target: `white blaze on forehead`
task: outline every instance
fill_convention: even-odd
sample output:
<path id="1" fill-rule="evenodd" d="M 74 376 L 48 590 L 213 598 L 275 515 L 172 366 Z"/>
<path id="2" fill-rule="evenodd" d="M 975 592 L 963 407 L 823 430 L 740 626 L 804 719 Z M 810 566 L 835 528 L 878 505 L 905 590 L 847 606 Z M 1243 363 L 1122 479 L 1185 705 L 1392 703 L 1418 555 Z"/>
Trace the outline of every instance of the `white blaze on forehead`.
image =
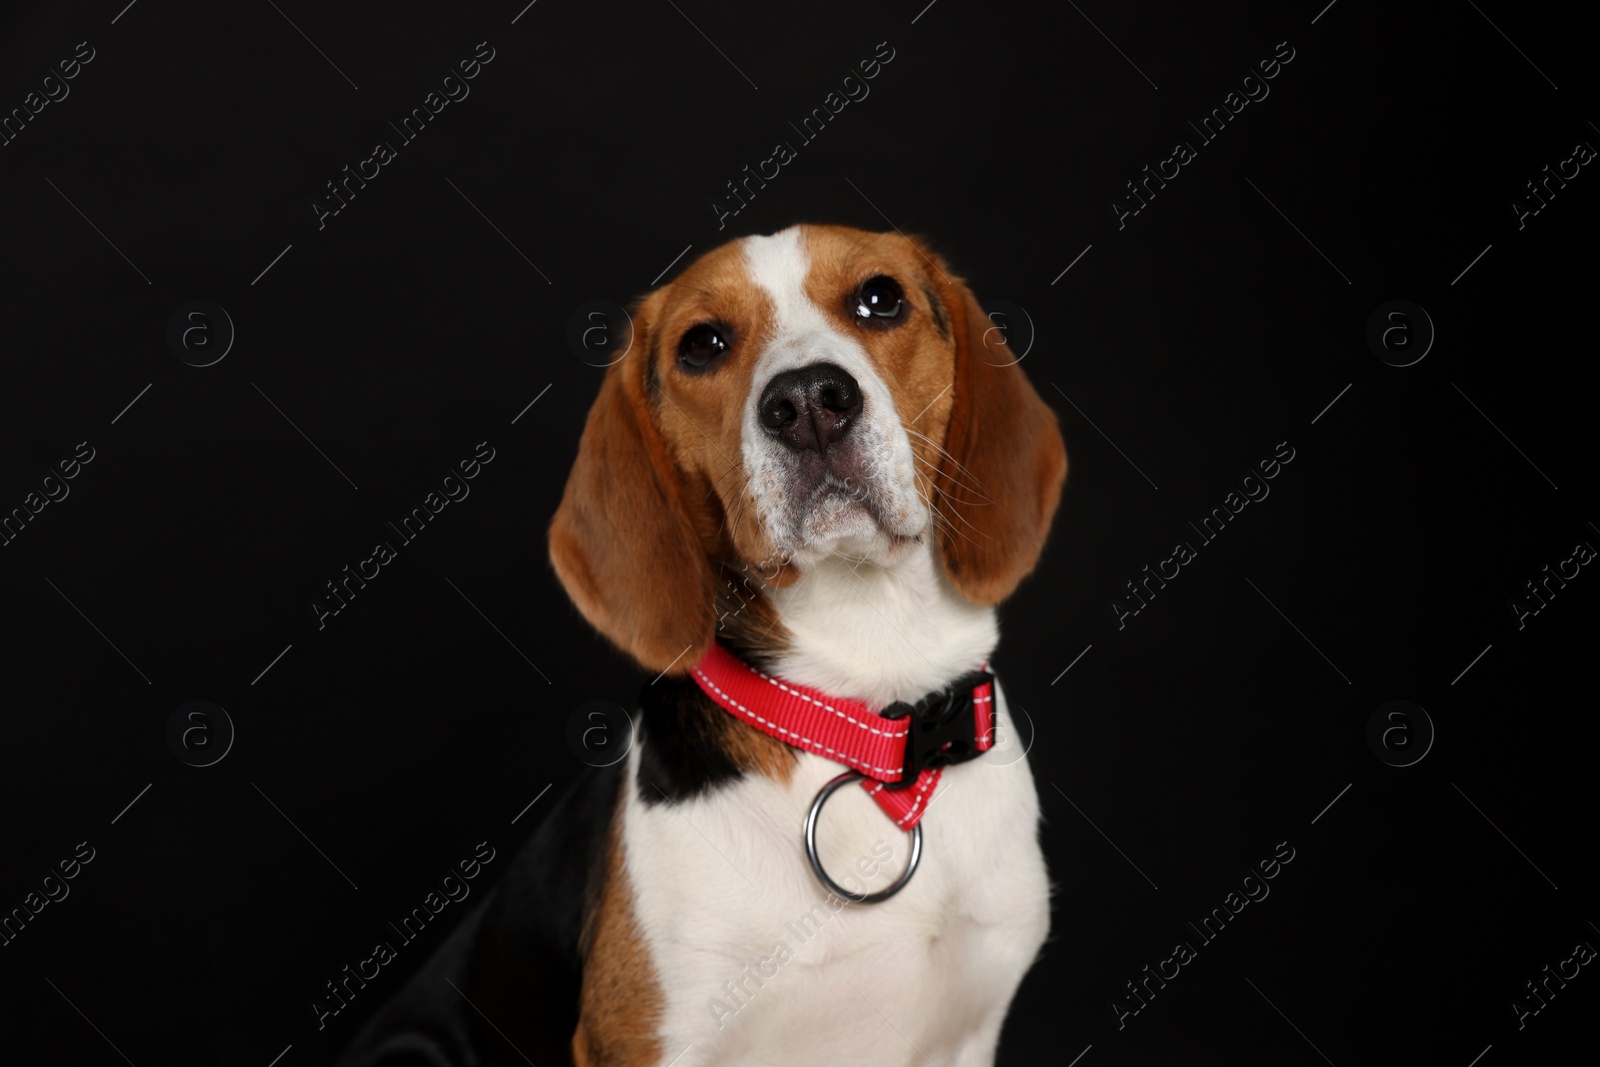
<path id="1" fill-rule="evenodd" d="M 805 290 L 811 262 L 801 227 L 793 227 L 772 235 L 745 237 L 742 248 L 748 277 L 769 299 L 773 310 L 766 334 L 756 340 L 761 347 L 752 386 L 757 395 L 774 374 L 819 362 L 835 363 L 856 378 L 863 390 L 864 422 L 874 422 L 880 417 L 873 408 L 886 403 L 892 413 L 892 396 L 859 339 L 833 324 Z"/>
<path id="2" fill-rule="evenodd" d="M 798 227 L 792 227 L 773 235 L 747 237 L 742 244 L 747 270 L 752 281 L 766 293 L 773 304 L 772 341 L 787 347 L 801 339 L 821 334 L 833 334 L 841 341 L 846 340 L 832 328 L 806 293 L 805 284 L 810 268 L 810 257 Z"/>

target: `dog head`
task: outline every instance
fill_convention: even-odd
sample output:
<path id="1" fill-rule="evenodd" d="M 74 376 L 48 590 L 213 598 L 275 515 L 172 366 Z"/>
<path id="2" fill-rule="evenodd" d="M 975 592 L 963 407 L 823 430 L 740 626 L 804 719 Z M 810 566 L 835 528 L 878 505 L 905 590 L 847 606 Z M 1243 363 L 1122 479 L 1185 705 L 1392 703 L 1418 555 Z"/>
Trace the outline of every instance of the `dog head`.
<path id="1" fill-rule="evenodd" d="M 637 305 L 628 355 L 608 368 L 550 531 L 550 558 L 565 589 L 588 622 L 648 669 L 686 671 L 714 638 L 726 568 L 779 588 L 802 578 L 808 565 L 835 554 L 885 567 L 930 538 L 951 586 L 973 604 L 995 604 L 1011 593 L 1040 557 L 1065 477 L 1066 454 L 1054 413 L 1038 395 L 971 292 L 930 249 L 914 239 L 832 226 L 797 226 L 771 236 L 739 239 L 705 254 Z"/>

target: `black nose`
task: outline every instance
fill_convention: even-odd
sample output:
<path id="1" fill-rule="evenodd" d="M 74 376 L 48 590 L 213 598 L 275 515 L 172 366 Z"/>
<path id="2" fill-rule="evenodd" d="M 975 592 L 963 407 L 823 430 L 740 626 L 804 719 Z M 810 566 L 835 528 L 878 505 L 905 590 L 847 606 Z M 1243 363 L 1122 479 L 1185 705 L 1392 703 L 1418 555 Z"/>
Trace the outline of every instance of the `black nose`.
<path id="1" fill-rule="evenodd" d="M 765 427 L 793 450 L 822 453 L 847 432 L 862 408 L 860 388 L 856 380 L 840 367 L 830 363 L 818 363 L 778 374 L 769 382 L 760 399 L 759 418 Z"/>

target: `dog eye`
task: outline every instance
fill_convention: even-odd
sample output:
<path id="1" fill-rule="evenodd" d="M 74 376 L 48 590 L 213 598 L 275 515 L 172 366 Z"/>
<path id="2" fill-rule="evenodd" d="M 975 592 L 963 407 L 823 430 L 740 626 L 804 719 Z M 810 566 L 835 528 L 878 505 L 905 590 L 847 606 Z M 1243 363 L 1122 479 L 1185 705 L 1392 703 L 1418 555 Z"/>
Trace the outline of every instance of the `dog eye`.
<path id="1" fill-rule="evenodd" d="M 857 290 L 855 298 L 855 315 L 862 321 L 881 322 L 898 318 L 904 306 L 903 292 L 895 281 L 885 276 L 876 276 L 863 283 Z"/>
<path id="2" fill-rule="evenodd" d="M 678 356 L 680 363 L 690 370 L 702 370 L 730 347 L 721 328 L 713 324 L 703 324 L 693 328 L 686 333 L 680 343 Z"/>

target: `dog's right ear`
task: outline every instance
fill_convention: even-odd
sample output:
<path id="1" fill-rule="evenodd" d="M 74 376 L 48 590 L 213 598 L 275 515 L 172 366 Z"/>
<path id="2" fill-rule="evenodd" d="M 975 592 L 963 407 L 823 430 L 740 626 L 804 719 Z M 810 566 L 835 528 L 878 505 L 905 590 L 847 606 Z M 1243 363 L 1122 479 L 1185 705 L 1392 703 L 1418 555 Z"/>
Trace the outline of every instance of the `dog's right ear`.
<path id="1" fill-rule="evenodd" d="M 682 481 L 661 436 L 647 387 L 654 340 L 652 322 L 663 292 L 659 290 L 636 307 L 627 355 L 608 368 L 581 438 L 578 453 L 549 531 L 550 558 L 559 579 L 578 610 L 597 630 L 650 671 L 687 672 L 709 646 L 715 635 L 715 576 L 687 509 Z"/>

